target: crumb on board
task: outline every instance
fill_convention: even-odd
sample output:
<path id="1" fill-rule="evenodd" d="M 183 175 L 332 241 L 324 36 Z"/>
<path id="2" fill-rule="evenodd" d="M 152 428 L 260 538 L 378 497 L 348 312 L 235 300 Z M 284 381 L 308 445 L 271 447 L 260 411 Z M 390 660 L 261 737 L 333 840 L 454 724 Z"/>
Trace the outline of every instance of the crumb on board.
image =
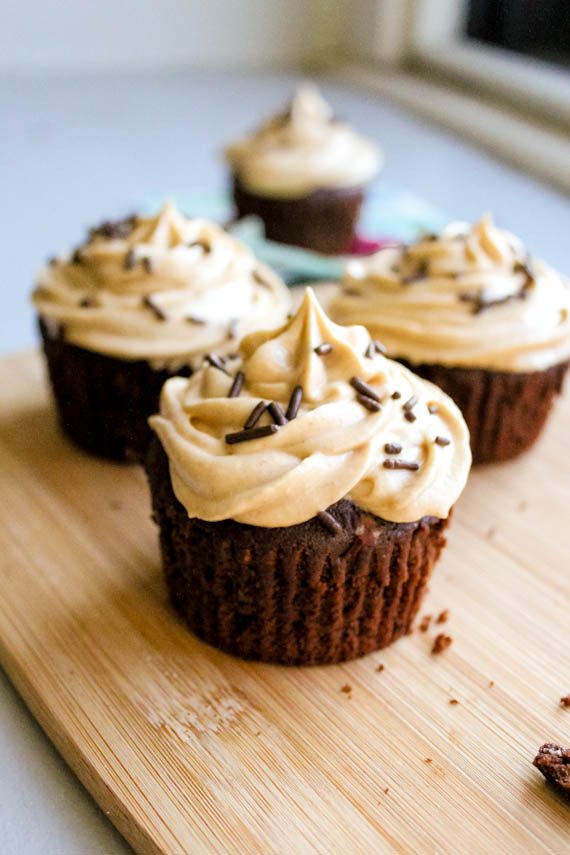
<path id="1" fill-rule="evenodd" d="M 424 633 L 428 631 L 432 619 L 432 615 L 426 615 L 420 620 L 419 628 L 420 632 Z"/>
<path id="2" fill-rule="evenodd" d="M 495 683 L 495 681 L 493 680 L 489 680 L 488 685 L 489 689 L 490 688 L 494 687 Z"/>
<path id="3" fill-rule="evenodd" d="M 441 624 L 446 623 L 449 618 L 449 609 L 443 609 L 439 614 L 436 619 L 436 624 Z"/>
<path id="4" fill-rule="evenodd" d="M 432 758 L 427 757 L 425 758 L 424 758 L 423 762 L 428 765 L 432 763 L 433 762 Z"/>
<path id="5" fill-rule="evenodd" d="M 570 708 L 570 694 L 560 698 L 560 706 L 563 708 Z"/>
<path id="6" fill-rule="evenodd" d="M 547 781 L 570 796 L 570 749 L 551 743 L 546 743 L 539 748 L 538 752 L 533 761 L 533 765 L 543 774 Z"/>
<path id="7" fill-rule="evenodd" d="M 385 664 L 378 664 L 376 668 L 376 671 L 380 673 L 380 672 L 384 671 L 385 666 L 383 665 Z"/>
<path id="8" fill-rule="evenodd" d="M 448 703 L 453 706 L 458 705 L 460 704 L 459 700 L 455 698 L 451 698 Z"/>
<path id="9" fill-rule="evenodd" d="M 341 687 L 340 691 L 345 694 L 349 695 L 352 691 L 352 687 L 348 684 L 345 684 Z"/>
<path id="10" fill-rule="evenodd" d="M 389 787 L 384 788 L 384 791 L 383 791 L 385 795 L 389 794 L 390 790 Z"/>
<path id="11" fill-rule="evenodd" d="M 443 633 L 439 633 L 435 638 L 433 643 L 432 650 L 431 649 L 432 654 L 440 654 L 450 647 L 453 641 L 452 637 Z"/>

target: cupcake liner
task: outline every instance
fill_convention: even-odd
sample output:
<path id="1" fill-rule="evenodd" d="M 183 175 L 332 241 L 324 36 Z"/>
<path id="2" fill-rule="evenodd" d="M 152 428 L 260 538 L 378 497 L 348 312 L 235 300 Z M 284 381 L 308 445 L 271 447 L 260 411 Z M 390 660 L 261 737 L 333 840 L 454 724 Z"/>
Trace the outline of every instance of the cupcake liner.
<path id="1" fill-rule="evenodd" d="M 427 516 L 415 523 L 390 523 L 362 510 L 346 498 L 327 509 L 342 528 L 334 534 L 316 518 L 298 525 L 282 528 L 262 528 L 227 520 L 212 523 L 190 518 L 176 498 L 171 485 L 168 460 L 158 439 L 153 439 L 145 462 L 151 491 L 155 521 L 159 526 L 163 566 L 172 604 L 191 630 L 209 644 L 245 659 L 293 665 L 336 663 L 356 658 L 387 645 L 409 631 L 424 594 L 430 572 L 445 542 L 444 531 L 449 521 Z"/>
<path id="2" fill-rule="evenodd" d="M 437 385 L 452 398 L 461 410 L 470 432 L 473 463 L 498 462 L 508 460 L 515 457 L 527 449 L 536 441 L 544 426 L 556 395 L 560 394 L 569 362 L 560 363 L 542 371 L 526 373 L 494 371 L 484 369 L 442 366 L 433 364 L 411 364 L 404 360 L 398 360 L 415 373 Z"/>
<path id="3" fill-rule="evenodd" d="M 142 459 L 152 435 L 146 419 L 158 410 L 160 390 L 165 381 L 175 374 L 188 377 L 192 370 L 186 366 L 175 372 L 153 369 L 146 360 L 128 361 L 108 356 L 67 343 L 61 335 L 61 330 L 47 319 L 40 318 L 39 323 L 51 386 L 56 403 L 60 424 L 65 434 L 79 446 L 91 453 L 118 461 L 136 461 Z"/>
<path id="4" fill-rule="evenodd" d="M 324 189 L 315 191 L 301 198 L 273 198 L 256 195 L 246 190 L 234 176 L 232 194 L 239 218 L 252 215 L 259 217 L 264 223 L 266 237 L 270 240 L 302 247 L 325 254 L 344 254 L 350 251 L 354 240 L 356 223 L 364 197 L 363 188 L 335 189 Z"/>

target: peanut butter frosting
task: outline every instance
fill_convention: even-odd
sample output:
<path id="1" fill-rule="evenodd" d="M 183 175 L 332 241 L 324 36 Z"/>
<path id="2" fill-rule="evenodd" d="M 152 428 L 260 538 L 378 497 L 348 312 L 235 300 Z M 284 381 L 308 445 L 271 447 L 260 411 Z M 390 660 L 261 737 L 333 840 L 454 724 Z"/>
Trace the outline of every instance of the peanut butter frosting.
<path id="1" fill-rule="evenodd" d="M 173 491 L 190 516 L 209 521 L 228 519 L 263 527 L 283 527 L 305 522 L 346 496 L 360 507 L 384 519 L 397 522 L 413 522 L 427 515 L 445 518 L 465 486 L 471 462 L 468 431 L 458 408 L 442 391 L 381 354 L 381 349 L 362 326 L 340 327 L 327 317 L 309 288 L 299 309 L 286 325 L 274 331 L 252 333 L 242 341 L 238 358 L 226 360 L 221 366 L 209 364 L 188 379 L 174 377 L 163 386 L 159 414 L 149 419 L 168 456 Z"/>
<path id="2" fill-rule="evenodd" d="M 289 292 L 277 275 L 257 260 L 249 249 L 214 223 L 185 217 L 171 204 L 166 204 L 156 216 L 132 217 L 117 223 L 106 223 L 91 231 L 86 243 L 62 258 L 55 259 L 40 272 L 32 299 L 40 315 L 49 321 L 61 324 L 66 341 L 84 348 L 127 360 L 146 359 L 155 367 L 176 367 L 214 349 L 221 353 L 235 350 L 237 340 L 252 329 L 281 324 L 290 306 Z"/>
<path id="3" fill-rule="evenodd" d="M 346 124 L 336 120 L 329 105 L 325 102 L 314 85 L 306 84 L 299 87 L 286 110 L 268 120 L 250 135 L 230 145 L 226 150 L 226 157 L 235 175 L 247 190 L 260 195 L 279 198 L 298 198 L 320 189 L 357 188 L 369 182 L 379 171 L 382 161 L 380 149 L 374 144 L 358 135 Z"/>
<path id="4" fill-rule="evenodd" d="M 339 292 L 329 304 L 330 316 L 342 324 L 365 323 L 373 336 L 381 340 L 391 356 L 403 358 L 414 364 L 438 364 L 517 372 L 530 372 L 545 369 L 570 358 L 570 290 L 567 280 L 539 259 L 529 257 L 522 243 L 513 235 L 496 227 L 488 214 L 471 227 L 461 223 L 450 224 L 440 235 L 427 236 L 412 245 L 382 250 L 369 258 L 348 262 Z"/>

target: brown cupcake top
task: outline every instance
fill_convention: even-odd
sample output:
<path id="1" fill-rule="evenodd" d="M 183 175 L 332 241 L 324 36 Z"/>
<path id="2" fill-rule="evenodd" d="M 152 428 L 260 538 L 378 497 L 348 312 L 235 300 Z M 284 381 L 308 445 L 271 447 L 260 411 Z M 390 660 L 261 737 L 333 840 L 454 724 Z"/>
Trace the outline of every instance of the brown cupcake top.
<path id="1" fill-rule="evenodd" d="M 252 333 L 242 341 L 238 358 L 224 361 L 210 356 L 210 363 L 188 380 L 175 378 L 164 384 L 159 414 L 149 419 L 168 455 L 174 492 L 191 516 L 210 521 L 231 519 L 259 526 L 282 527 L 306 521 L 344 497 L 351 497 L 360 507 L 390 521 L 411 522 L 427 515 L 446 517 L 464 487 L 470 465 L 468 432 L 459 410 L 443 392 L 382 355 L 382 345 L 372 340 L 363 327 L 340 327 L 329 320 L 309 288 L 298 311 L 286 325 L 275 331 Z"/>
<path id="2" fill-rule="evenodd" d="M 487 214 L 472 226 L 460 223 L 449 225 L 441 234 L 425 236 L 415 244 L 382 250 L 369 258 L 353 261 L 347 265 L 339 293 L 329 305 L 331 316 L 341 323 L 363 323 L 386 344 L 389 354 L 412 362 L 524 372 L 545 369 L 570 357 L 570 289 L 565 279 L 539 259 L 529 257 L 522 243 L 513 235 L 496 227 Z"/>
<path id="3" fill-rule="evenodd" d="M 184 362 L 194 356 L 214 349 L 227 352 L 235 349 L 235 340 L 253 329 L 281 322 L 289 308 L 289 293 L 277 275 L 259 262 L 248 248 L 214 223 L 186 217 L 171 204 L 166 204 L 157 215 L 146 217 L 138 216 L 92 229 L 86 242 L 74 251 L 53 261 L 40 272 L 32 300 L 40 314 L 63 325 L 66 340 L 81 347 L 124 359 L 146 359 L 158 367 Z"/>

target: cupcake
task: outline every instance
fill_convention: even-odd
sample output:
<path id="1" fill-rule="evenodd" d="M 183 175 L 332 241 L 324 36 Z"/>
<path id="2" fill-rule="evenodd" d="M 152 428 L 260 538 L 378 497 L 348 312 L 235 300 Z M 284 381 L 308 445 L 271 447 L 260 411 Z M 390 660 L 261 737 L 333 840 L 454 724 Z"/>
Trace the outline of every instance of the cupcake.
<path id="1" fill-rule="evenodd" d="M 341 327 L 329 321 L 310 289 L 297 312 L 280 330 L 250 334 L 241 343 L 238 357 L 227 361 L 223 371 L 210 363 L 188 379 L 177 377 L 166 382 L 161 394 L 160 413 L 149 420 L 156 436 L 149 447 L 146 463 L 155 519 L 159 527 L 163 566 L 173 606 L 192 630 L 211 645 L 244 658 L 286 664 L 334 663 L 357 657 L 389 644 L 411 629 L 431 571 L 443 547 L 450 511 L 465 485 L 470 465 L 469 435 L 458 408 L 440 389 L 422 380 L 400 364 L 383 357 L 363 326 Z"/>
<path id="2" fill-rule="evenodd" d="M 381 157 L 378 147 L 355 133 L 349 126 L 334 117 L 331 109 L 313 85 L 307 84 L 299 87 L 287 108 L 244 139 L 238 141 L 226 148 L 226 158 L 232 173 L 233 195 L 238 217 L 256 215 L 263 221 L 267 238 L 279 242 L 296 245 L 323 253 L 340 254 L 350 251 L 355 235 L 355 227 L 367 185 L 380 169 Z"/>
<path id="3" fill-rule="evenodd" d="M 141 458 L 151 435 L 147 419 L 157 409 L 160 390 L 165 380 L 176 374 L 189 376 L 206 358 L 223 362 L 224 355 L 235 350 L 238 338 L 252 329 L 281 324 L 290 306 L 289 293 L 279 278 L 254 258 L 252 252 L 212 222 L 186 218 L 169 203 L 155 217 L 132 217 L 92 229 L 85 243 L 67 255 L 52 260 L 40 273 L 32 299 L 37 310 L 48 370 L 62 428 L 81 447 L 93 453 L 117 460 Z"/>
<path id="4" fill-rule="evenodd" d="M 570 287 L 561 276 L 539 259 L 530 257 L 517 237 L 496 227 L 488 215 L 474 225 L 451 224 L 439 235 L 429 235 L 410 246 L 386 249 L 367 259 L 349 262 L 337 296 L 330 302 L 330 315 L 341 324 L 365 323 L 372 336 L 380 340 L 389 354 L 446 391 L 460 407 L 470 430 L 474 462 L 496 462 L 515 457 L 534 443 L 542 429 L 556 395 L 560 392 L 570 356 Z"/>

